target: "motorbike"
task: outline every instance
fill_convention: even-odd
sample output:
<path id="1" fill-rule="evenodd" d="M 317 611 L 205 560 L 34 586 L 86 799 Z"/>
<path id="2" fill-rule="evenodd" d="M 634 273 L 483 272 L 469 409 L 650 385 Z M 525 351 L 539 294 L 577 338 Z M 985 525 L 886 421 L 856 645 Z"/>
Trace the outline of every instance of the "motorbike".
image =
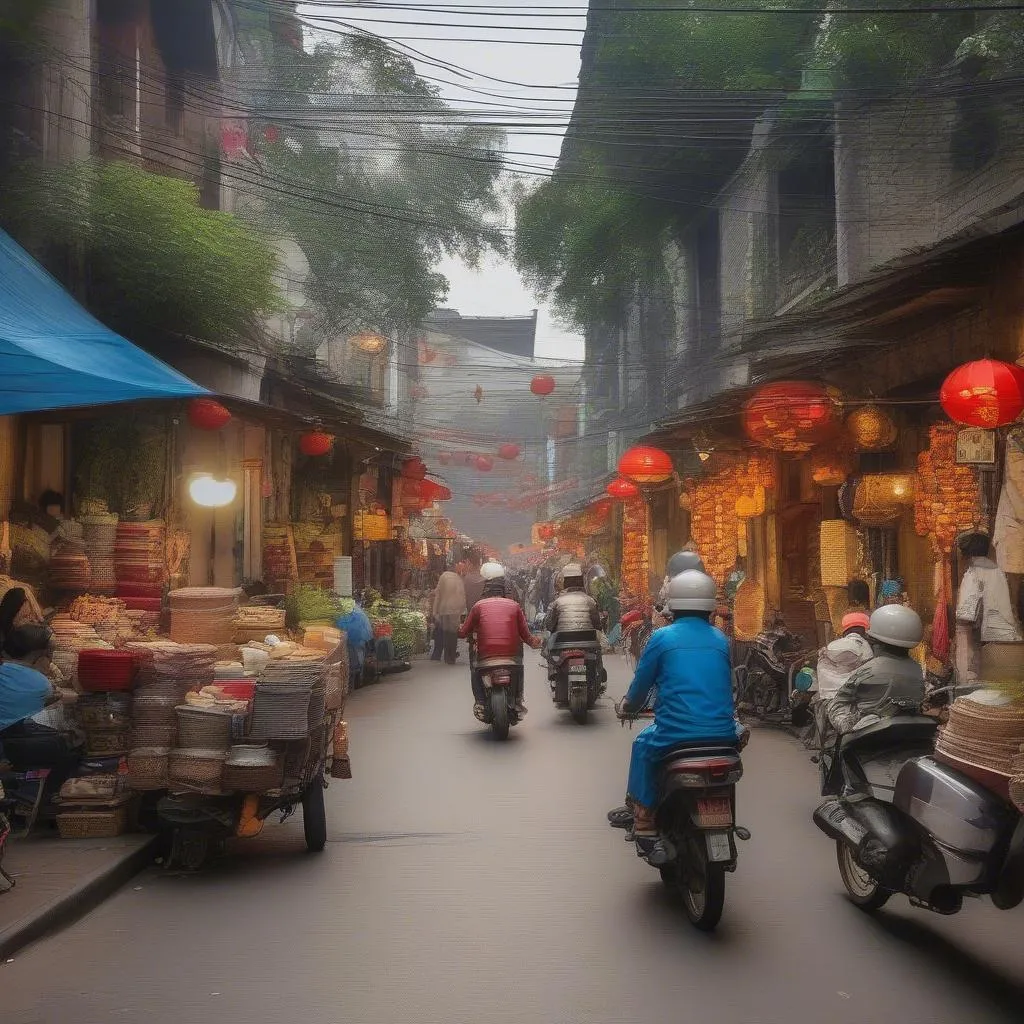
<path id="1" fill-rule="evenodd" d="M 486 697 L 485 702 L 474 709 L 479 720 L 490 725 L 495 738 L 501 740 L 507 739 L 510 728 L 520 722 L 520 714 L 517 708 L 517 690 L 520 685 L 523 671 L 523 662 L 521 658 L 490 658 L 474 660 L 474 671 L 478 671 Z"/>
<path id="2" fill-rule="evenodd" d="M 760 720 L 793 723 L 794 712 L 801 718 L 807 702 L 801 698 L 793 701 L 796 676 L 807 663 L 809 652 L 805 650 L 801 639 L 779 623 L 772 628 L 759 634 L 749 646 L 743 662 L 734 669 L 734 698 L 738 710 L 752 714 Z"/>
<path id="3" fill-rule="evenodd" d="M 556 707 L 569 709 L 575 721 L 583 724 L 605 690 L 606 676 L 601 655 L 601 645 L 596 629 L 561 631 L 553 635 L 548 653 L 548 671 L 552 697 Z"/>
<path id="4" fill-rule="evenodd" d="M 737 864 L 737 840 L 745 841 L 751 838 L 749 830 L 736 824 L 735 788 L 743 773 L 740 751 L 737 745 L 710 745 L 706 740 L 677 745 L 665 755 L 660 766 L 655 820 L 658 832 L 672 859 L 658 867 L 663 883 L 682 904 L 688 919 L 699 930 L 711 932 L 718 924 L 724 911 L 726 874 L 735 871 Z M 623 715 L 620 710 L 620 718 L 631 721 L 644 715 Z"/>
<path id="5" fill-rule="evenodd" d="M 839 873 L 851 901 L 865 912 L 877 911 L 897 892 L 906 895 L 913 906 L 948 916 L 960 912 L 965 896 L 989 896 L 998 909 L 1012 909 L 1024 901 L 1024 820 L 1005 794 L 1005 778 L 980 770 L 969 775 L 932 754 L 937 719 L 919 714 L 917 708 L 906 708 L 902 714 L 867 725 L 838 739 L 827 767 L 826 800 L 814 811 L 813 821 L 836 845 Z"/>

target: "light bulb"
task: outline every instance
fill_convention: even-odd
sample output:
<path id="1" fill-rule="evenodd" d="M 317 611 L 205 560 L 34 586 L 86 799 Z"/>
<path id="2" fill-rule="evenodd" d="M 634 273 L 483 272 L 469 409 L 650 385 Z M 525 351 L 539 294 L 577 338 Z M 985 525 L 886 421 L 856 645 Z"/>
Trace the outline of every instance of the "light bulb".
<path id="1" fill-rule="evenodd" d="M 231 504 L 235 499 L 237 492 L 237 485 L 231 479 L 219 480 L 215 479 L 212 474 L 203 473 L 195 476 L 189 484 L 189 494 L 193 501 L 199 506 L 211 508 L 220 508 Z"/>

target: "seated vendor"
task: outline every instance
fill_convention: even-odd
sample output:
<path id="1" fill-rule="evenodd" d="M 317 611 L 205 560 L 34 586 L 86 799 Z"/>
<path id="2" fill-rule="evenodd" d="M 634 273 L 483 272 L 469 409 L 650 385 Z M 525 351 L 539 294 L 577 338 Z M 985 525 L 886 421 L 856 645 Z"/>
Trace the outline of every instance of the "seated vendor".
<path id="1" fill-rule="evenodd" d="M 55 688 L 40 668 L 48 657 L 52 635 L 47 627 L 36 624 L 10 627 L 4 638 L 0 668 L 0 744 L 4 758 L 17 770 L 50 769 L 44 789 L 45 796 L 51 799 L 76 768 L 79 759 L 60 732 L 31 720 L 45 707 L 62 700 L 69 704 L 78 698 L 74 691 L 62 691 Z"/>

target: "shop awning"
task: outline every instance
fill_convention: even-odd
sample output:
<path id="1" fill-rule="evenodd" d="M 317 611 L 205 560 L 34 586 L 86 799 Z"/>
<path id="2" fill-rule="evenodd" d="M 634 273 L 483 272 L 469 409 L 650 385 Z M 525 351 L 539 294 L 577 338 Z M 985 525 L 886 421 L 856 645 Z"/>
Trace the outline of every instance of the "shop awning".
<path id="1" fill-rule="evenodd" d="M 207 391 L 98 322 L 64 288 L 5 233 L 0 232 L 0 415 L 124 402 L 140 399 L 190 397 L 203 394 Z"/>

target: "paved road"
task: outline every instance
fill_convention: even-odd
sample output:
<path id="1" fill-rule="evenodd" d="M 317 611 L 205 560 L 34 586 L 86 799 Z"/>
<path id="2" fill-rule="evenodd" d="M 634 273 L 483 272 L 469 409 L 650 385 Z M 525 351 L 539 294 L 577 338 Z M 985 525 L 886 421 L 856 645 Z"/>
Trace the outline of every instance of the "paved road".
<path id="1" fill-rule="evenodd" d="M 333 785 L 327 794 L 332 840 L 323 855 L 307 856 L 296 823 L 273 827 L 200 878 L 146 874 L 84 920 L 0 968 L 0 1019 L 6 1024 L 141 1022 L 359 1024 L 597 1024 L 702 1020 L 724 1024 L 1020 1022 L 1024 1005 L 1023 912 L 1002 914 L 980 901 L 951 920 L 912 910 L 902 901 L 872 920 L 843 901 L 830 845 L 809 822 L 816 780 L 804 752 L 787 736 L 760 730 L 748 750 L 740 818 L 754 833 L 729 884 L 726 915 L 715 936 L 698 934 L 668 905 L 657 877 L 603 821 L 604 811 L 621 796 L 629 738 L 606 708 L 584 729 L 550 707 L 539 669 L 530 677 L 531 714 L 506 745 L 495 744 L 471 717 L 465 670 L 427 664 L 356 695 L 350 703 L 355 781 Z M 621 693 L 626 671 L 616 665 L 611 689 Z"/>

